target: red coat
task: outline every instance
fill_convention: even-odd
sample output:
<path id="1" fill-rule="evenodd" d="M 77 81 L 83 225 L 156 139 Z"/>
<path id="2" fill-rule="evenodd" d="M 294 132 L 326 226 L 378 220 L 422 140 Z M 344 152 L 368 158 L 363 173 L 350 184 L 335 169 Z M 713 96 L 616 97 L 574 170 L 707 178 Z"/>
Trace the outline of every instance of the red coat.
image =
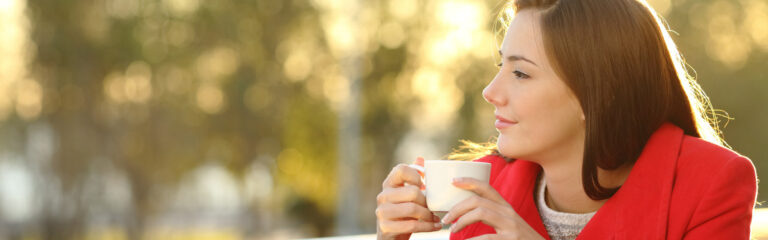
<path id="1" fill-rule="evenodd" d="M 748 239 L 750 234 L 750 224 L 757 193 L 755 168 L 750 160 L 732 151 L 692 136 L 684 135 L 682 129 L 667 122 L 652 135 L 632 169 L 629 176 L 619 191 L 601 207 L 580 233 L 578 239 Z M 490 162 L 492 166 L 491 184 L 529 225 L 547 239 L 549 239 L 534 200 L 534 190 L 537 177 L 541 170 L 540 165 L 524 160 L 516 160 L 508 163 L 498 156 L 487 156 L 476 161 Z M 496 232 L 490 226 L 477 222 L 450 236 L 451 239 L 463 239 Z"/>

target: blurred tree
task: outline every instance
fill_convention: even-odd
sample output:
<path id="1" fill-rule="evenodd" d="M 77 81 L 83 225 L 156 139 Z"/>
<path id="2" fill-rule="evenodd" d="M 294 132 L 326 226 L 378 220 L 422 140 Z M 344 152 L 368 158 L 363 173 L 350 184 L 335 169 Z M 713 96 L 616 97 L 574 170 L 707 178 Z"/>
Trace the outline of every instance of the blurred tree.
<path id="1" fill-rule="evenodd" d="M 41 195 L 62 205 L 43 204 L 38 222 L 44 239 L 75 239 L 85 235 L 94 211 L 87 186 L 98 166 L 112 166 L 129 180 L 131 213 L 119 219 L 130 239 L 139 239 L 150 227 L 150 220 L 166 213 L 181 180 L 199 166 L 213 162 L 226 167 L 235 177 L 244 178 L 251 166 L 268 166 L 268 199 L 249 199 L 247 215 L 261 221 L 241 228 L 244 232 L 265 238 L 284 228 L 301 229 L 303 235 L 324 236 L 334 234 L 338 195 L 339 115 L 349 96 L 349 82 L 342 60 L 348 51 L 357 51 L 361 88 L 361 118 L 359 184 L 357 216 L 362 232 L 375 232 L 375 197 L 385 176 L 397 162 L 411 162 L 416 156 L 439 158 L 461 139 L 484 141 L 493 136 L 492 107 L 481 98 L 482 88 L 495 74 L 496 48 L 500 35 L 495 15 L 503 3 L 497 1 L 432 0 L 428 1 L 392 0 L 371 1 L 285 0 L 236 1 L 176 0 L 85 0 L 75 1 L 29 0 L 25 6 L 33 49 L 29 69 L 31 81 L 19 81 L 19 93 L 35 92 L 37 82 L 42 93 L 42 108 L 38 114 L 20 105 L 15 115 L 0 117 L 3 152 L 26 147 L 16 139 L 25 136 L 35 124 L 50 125 L 57 144 L 50 161 L 50 184 L 62 187 Z M 684 1 L 655 0 L 650 3 L 665 14 L 679 47 L 717 108 L 727 110 L 734 119 L 724 130 L 730 146 L 754 160 L 760 175 L 768 175 L 768 151 L 761 146 L 768 141 L 768 110 L 759 103 L 768 102 L 765 64 L 768 60 L 768 4 L 763 0 L 724 1 L 720 0 Z M 758 200 L 767 201 L 765 188 Z M 354 12 L 349 11 L 351 4 L 357 4 Z M 344 21 L 352 14 L 355 21 Z"/>

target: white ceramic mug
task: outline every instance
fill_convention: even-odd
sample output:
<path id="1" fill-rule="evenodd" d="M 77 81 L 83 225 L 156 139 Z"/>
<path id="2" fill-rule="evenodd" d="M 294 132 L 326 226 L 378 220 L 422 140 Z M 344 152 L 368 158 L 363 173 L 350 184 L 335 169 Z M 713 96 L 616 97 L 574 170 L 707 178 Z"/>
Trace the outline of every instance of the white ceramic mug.
<path id="1" fill-rule="evenodd" d="M 425 194 L 429 210 L 435 212 L 443 212 L 448 211 L 456 204 L 474 195 L 473 192 L 455 187 L 452 183 L 452 179 L 458 177 L 470 177 L 488 183 L 490 176 L 491 164 L 483 162 L 457 161 L 453 160 L 426 160 L 423 169 L 426 189 Z"/>

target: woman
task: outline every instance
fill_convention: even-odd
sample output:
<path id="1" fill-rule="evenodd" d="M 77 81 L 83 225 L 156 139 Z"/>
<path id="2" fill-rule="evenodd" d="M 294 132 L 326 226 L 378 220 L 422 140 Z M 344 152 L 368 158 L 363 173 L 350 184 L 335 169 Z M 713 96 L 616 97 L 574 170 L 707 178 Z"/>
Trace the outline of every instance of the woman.
<path id="1" fill-rule="evenodd" d="M 477 160 L 492 163 L 490 185 L 471 179 L 454 179 L 454 186 L 475 192 L 477 196 L 461 202 L 440 219 L 427 210 L 418 171 L 403 165 L 395 167 L 384 182 L 376 210 L 379 239 L 408 239 L 411 233 L 439 230 L 443 224 L 451 224 L 451 239 L 616 239 L 748 239 L 752 212 L 756 195 L 756 174 L 750 160 L 724 147 L 717 128 L 714 112 L 705 95 L 685 70 L 683 61 L 657 15 L 646 3 L 633 0 L 517 0 L 510 3 L 508 27 L 500 52 L 502 59 L 499 72 L 483 92 L 484 98 L 495 107 L 496 127 L 499 133 L 493 152 Z"/>

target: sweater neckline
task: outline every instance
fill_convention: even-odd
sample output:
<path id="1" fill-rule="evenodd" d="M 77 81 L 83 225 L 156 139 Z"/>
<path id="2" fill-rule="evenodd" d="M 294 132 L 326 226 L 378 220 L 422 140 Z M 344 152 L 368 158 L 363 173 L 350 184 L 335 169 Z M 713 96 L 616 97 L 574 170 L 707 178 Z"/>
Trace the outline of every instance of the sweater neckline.
<path id="1" fill-rule="evenodd" d="M 579 225 L 585 225 L 597 211 L 592 212 L 588 213 L 575 213 L 561 212 L 550 208 L 546 203 L 545 197 L 546 191 L 546 183 L 545 178 L 541 177 L 538 184 L 537 195 L 537 206 L 543 218 L 558 222 L 563 221 L 571 222 L 575 221 L 579 223 L 584 223 Z"/>

